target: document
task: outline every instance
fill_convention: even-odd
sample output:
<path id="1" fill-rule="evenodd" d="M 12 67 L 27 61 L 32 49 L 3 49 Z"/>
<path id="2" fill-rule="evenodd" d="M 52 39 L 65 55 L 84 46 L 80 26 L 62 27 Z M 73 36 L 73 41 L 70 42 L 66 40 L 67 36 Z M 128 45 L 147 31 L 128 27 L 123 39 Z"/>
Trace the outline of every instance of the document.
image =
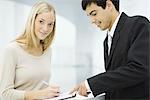
<path id="1" fill-rule="evenodd" d="M 77 93 L 70 94 L 67 92 L 68 93 L 63 93 L 61 94 L 57 97 L 55 97 L 51 99 L 46 99 L 49 100 L 82 100 L 80 99 L 84 100 L 88 100 L 94 97 L 87 96 L 89 97 L 82 96 Z"/>
<path id="2" fill-rule="evenodd" d="M 75 94 L 63 93 L 61 94 L 57 97 L 50 99 L 48 100 L 63 100 L 73 98 L 77 95 Z"/>

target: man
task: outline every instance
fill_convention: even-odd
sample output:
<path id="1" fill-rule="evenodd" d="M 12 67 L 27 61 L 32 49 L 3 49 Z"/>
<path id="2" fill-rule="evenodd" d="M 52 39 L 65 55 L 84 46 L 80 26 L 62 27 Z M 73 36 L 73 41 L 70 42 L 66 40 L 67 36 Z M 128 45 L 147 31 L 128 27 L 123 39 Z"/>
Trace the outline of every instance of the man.
<path id="1" fill-rule="evenodd" d="M 93 23 L 102 30 L 104 30 L 108 29 L 107 36 L 105 40 L 104 41 L 104 54 L 105 66 L 106 72 L 97 75 L 90 78 L 78 85 L 73 89 L 71 93 L 77 91 L 78 91 L 80 95 L 88 96 L 87 91 L 91 91 L 94 96 L 96 96 L 103 93 L 106 93 L 105 98 L 107 100 L 149 100 L 149 60 L 150 52 L 149 54 L 150 48 L 149 50 L 150 43 L 149 39 L 150 31 L 150 24 L 148 20 L 144 17 L 140 16 L 129 17 L 124 12 L 120 13 L 119 10 L 119 0 L 82 0 L 82 7 L 83 9 L 90 18 L 92 22 Z"/>

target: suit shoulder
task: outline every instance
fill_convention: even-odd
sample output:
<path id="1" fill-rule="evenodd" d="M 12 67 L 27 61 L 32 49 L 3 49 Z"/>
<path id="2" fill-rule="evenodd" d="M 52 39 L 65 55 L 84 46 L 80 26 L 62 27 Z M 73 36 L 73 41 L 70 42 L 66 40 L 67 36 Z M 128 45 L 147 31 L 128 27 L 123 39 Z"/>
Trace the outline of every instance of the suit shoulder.
<path id="1" fill-rule="evenodd" d="M 148 24 L 150 23 L 148 19 L 144 16 L 138 15 L 134 16 L 129 17 L 129 20 L 131 20 L 135 21 L 135 23 Z"/>
<path id="2" fill-rule="evenodd" d="M 150 31 L 149 26 L 150 28 L 150 23 L 148 19 L 146 17 L 138 15 L 134 16 L 130 16 L 128 17 L 126 22 L 127 22 L 126 26 L 129 27 L 130 25 L 131 30 L 131 34 L 132 32 L 131 37 L 134 36 L 132 37 L 137 37 L 138 35 L 143 34 L 144 29 L 144 31 L 148 31 L 146 32 L 144 34 L 149 34 Z"/>

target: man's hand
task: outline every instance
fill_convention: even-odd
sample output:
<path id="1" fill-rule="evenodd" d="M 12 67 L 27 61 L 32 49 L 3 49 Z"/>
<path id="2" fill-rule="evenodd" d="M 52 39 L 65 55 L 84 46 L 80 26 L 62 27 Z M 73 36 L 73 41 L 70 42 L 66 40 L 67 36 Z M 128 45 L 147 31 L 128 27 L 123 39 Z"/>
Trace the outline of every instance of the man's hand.
<path id="1" fill-rule="evenodd" d="M 71 91 L 70 94 L 75 93 L 73 92 L 78 92 L 78 94 L 84 96 L 88 96 L 87 91 L 87 89 L 84 82 L 83 83 L 79 83 L 81 84 L 75 86 Z"/>

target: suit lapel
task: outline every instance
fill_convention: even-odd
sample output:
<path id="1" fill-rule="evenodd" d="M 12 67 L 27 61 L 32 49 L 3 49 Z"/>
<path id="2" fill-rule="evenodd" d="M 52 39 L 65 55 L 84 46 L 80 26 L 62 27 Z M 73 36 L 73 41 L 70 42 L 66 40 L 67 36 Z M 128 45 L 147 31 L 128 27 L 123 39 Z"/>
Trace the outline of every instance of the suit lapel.
<path id="1" fill-rule="evenodd" d="M 114 51 L 118 42 L 120 35 L 120 31 L 123 27 L 126 19 L 127 17 L 128 16 L 124 13 L 122 13 L 119 20 L 115 30 L 113 38 L 112 37 L 112 41 L 109 57 L 108 55 L 108 60 L 106 64 L 106 68 L 108 68 L 110 62 L 114 53 Z"/>
<path id="2" fill-rule="evenodd" d="M 119 39 L 119 35 L 120 37 L 119 33 L 116 33 L 116 37 L 115 35 L 112 41 L 110 52 L 109 57 L 108 55 L 107 67 L 108 65 L 109 64 L 112 57 L 117 44 Z"/>

